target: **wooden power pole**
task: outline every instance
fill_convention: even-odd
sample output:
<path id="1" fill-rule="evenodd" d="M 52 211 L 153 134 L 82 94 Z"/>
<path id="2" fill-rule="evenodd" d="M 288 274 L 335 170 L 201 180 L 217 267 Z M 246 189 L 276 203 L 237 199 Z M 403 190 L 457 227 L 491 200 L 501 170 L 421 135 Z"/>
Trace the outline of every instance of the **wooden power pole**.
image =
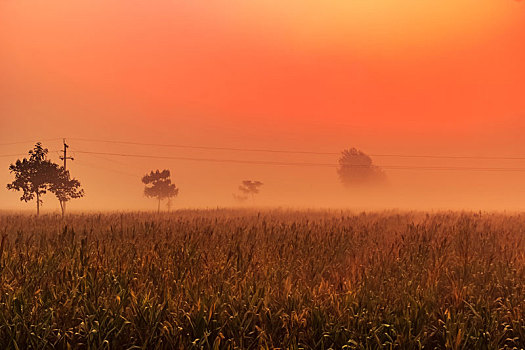
<path id="1" fill-rule="evenodd" d="M 74 158 L 72 157 L 68 157 L 67 154 L 67 148 L 69 148 L 69 145 L 66 144 L 66 140 L 64 138 L 63 140 L 63 147 L 64 145 L 63 152 L 63 156 L 60 157 L 61 161 L 62 159 L 64 163 L 63 166 L 65 172 L 66 170 L 67 162 L 68 158 L 70 160 L 74 160 Z M 61 201 L 61 203 L 63 214 L 65 214 L 66 208 L 66 203 L 65 201 Z"/>

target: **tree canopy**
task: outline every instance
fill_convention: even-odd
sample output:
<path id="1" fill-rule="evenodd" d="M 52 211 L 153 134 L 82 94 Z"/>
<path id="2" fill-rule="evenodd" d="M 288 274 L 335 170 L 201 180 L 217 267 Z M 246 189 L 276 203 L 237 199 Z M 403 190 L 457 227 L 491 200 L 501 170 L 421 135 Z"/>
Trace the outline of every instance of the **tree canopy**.
<path id="1" fill-rule="evenodd" d="M 347 187 L 367 185 L 376 185 L 386 182 L 386 175 L 382 169 L 374 164 L 370 156 L 355 148 L 352 148 L 347 150 L 342 151 L 337 172 L 341 182 Z"/>
<path id="2" fill-rule="evenodd" d="M 172 183 L 170 177 L 171 175 L 169 170 L 166 169 L 162 171 L 157 170 L 143 176 L 142 181 L 145 185 L 144 194 L 147 197 L 154 198 L 158 198 L 158 210 L 160 213 L 160 204 L 161 200 L 170 198 L 174 197 L 178 195 L 179 191 L 175 184 Z"/>
<path id="3" fill-rule="evenodd" d="M 54 193 L 61 203 L 74 198 L 79 198 L 83 196 L 84 192 L 80 187 L 80 181 L 70 178 L 69 172 L 57 164 L 50 161 L 47 157 L 48 149 L 44 148 L 39 141 L 29 153 L 29 158 L 24 158 L 15 162 L 9 166 L 9 171 L 15 175 L 15 180 L 7 185 L 8 190 L 22 191 L 21 201 L 28 202 L 36 198 L 37 210 L 37 215 L 39 215 L 42 202 L 41 196 L 49 192 Z"/>
<path id="4" fill-rule="evenodd" d="M 76 198 L 80 198 L 84 196 L 84 191 L 81 187 L 80 183 L 76 178 L 71 178 L 69 172 L 62 167 L 60 167 L 56 175 L 56 180 L 51 183 L 50 190 L 58 199 L 60 203 L 63 216 L 65 213 L 65 209 L 64 204 L 70 200 Z"/>
<path id="5" fill-rule="evenodd" d="M 243 202 L 248 198 L 249 194 L 252 198 L 257 194 L 258 194 L 263 183 L 259 181 L 244 180 L 238 188 L 241 193 L 242 194 L 233 194 L 234 199 L 235 199 L 240 202 Z"/>

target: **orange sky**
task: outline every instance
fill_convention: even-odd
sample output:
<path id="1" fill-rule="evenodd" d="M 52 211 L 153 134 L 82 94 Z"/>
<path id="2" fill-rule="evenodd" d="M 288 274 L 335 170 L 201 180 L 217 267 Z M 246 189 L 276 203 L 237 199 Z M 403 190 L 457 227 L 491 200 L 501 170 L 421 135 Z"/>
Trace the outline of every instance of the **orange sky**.
<path id="1" fill-rule="evenodd" d="M 525 3 L 511 0 L 369 0 L 211 1 L 3 0 L 0 5 L 0 143 L 62 137 L 75 137 L 198 145 L 332 151 L 354 146 L 371 153 L 525 155 L 523 134 L 525 122 Z M 77 154 L 70 168 L 85 186 L 89 196 L 71 205 L 80 208 L 141 208 L 151 203 L 142 197 L 140 183 L 135 179 L 151 168 L 171 168 L 182 193 L 176 204 L 183 206 L 228 204 L 237 183 L 244 178 L 258 178 L 267 184 L 260 203 L 331 205 L 344 203 L 333 169 L 288 168 L 150 160 L 104 159 Z M 410 195 L 412 206 L 521 207 L 525 186 L 522 174 L 477 174 L 396 172 L 388 175 L 397 191 L 391 205 L 402 205 L 406 187 L 418 185 L 423 188 Z M 71 142 L 73 149 L 82 150 L 246 159 L 274 159 L 275 155 L 221 152 L 208 152 Z M 18 194 L 0 188 L 0 208 L 33 208 L 16 202 Z M 31 144 L 0 146 L 0 154 L 25 153 Z M 15 159 L 0 157 L 0 183 L 9 182 L 8 164 Z M 525 167 L 525 162 L 478 163 L 472 165 Z M 337 158 L 304 156 L 299 161 L 335 162 Z M 408 164 L 408 160 L 376 159 L 377 164 Z M 57 210 L 54 198 L 47 197 L 47 210 Z M 430 161 L 411 160 L 409 164 L 428 165 Z M 295 161 L 297 156 L 279 156 L 282 161 Z M 56 151 L 61 143 L 53 141 L 47 147 Z M 461 196 L 455 188 L 470 188 Z"/>

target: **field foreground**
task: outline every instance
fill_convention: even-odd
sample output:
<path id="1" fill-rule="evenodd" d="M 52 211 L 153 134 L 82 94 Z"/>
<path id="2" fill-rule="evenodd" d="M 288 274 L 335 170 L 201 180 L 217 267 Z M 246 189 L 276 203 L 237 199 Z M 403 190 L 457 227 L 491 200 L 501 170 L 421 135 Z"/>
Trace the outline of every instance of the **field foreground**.
<path id="1" fill-rule="evenodd" d="M 0 348 L 186 348 L 375 348 L 417 348 L 488 349 L 525 347 L 525 215 L 453 213 L 375 213 L 266 211 L 214 210 L 210 211 L 182 211 L 159 215 L 138 213 L 132 214 L 72 215 L 64 221 L 55 216 L 36 217 L 0 214 Z"/>

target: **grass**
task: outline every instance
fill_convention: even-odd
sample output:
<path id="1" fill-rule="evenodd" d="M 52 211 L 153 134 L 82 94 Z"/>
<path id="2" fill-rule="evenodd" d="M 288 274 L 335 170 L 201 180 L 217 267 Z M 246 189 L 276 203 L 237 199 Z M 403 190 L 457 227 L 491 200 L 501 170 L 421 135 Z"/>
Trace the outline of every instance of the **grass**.
<path id="1" fill-rule="evenodd" d="M 525 348 L 525 216 L 481 213 L 369 213 L 356 215 L 348 212 L 319 212 L 213 210 L 209 211 L 180 211 L 159 216 L 145 213 L 72 215 L 64 221 L 55 216 L 36 217 L 0 214 L 0 348 L 74 348 L 97 349 L 154 348 L 255 349 L 261 348 L 352 349 L 442 349 L 507 349 Z"/>

